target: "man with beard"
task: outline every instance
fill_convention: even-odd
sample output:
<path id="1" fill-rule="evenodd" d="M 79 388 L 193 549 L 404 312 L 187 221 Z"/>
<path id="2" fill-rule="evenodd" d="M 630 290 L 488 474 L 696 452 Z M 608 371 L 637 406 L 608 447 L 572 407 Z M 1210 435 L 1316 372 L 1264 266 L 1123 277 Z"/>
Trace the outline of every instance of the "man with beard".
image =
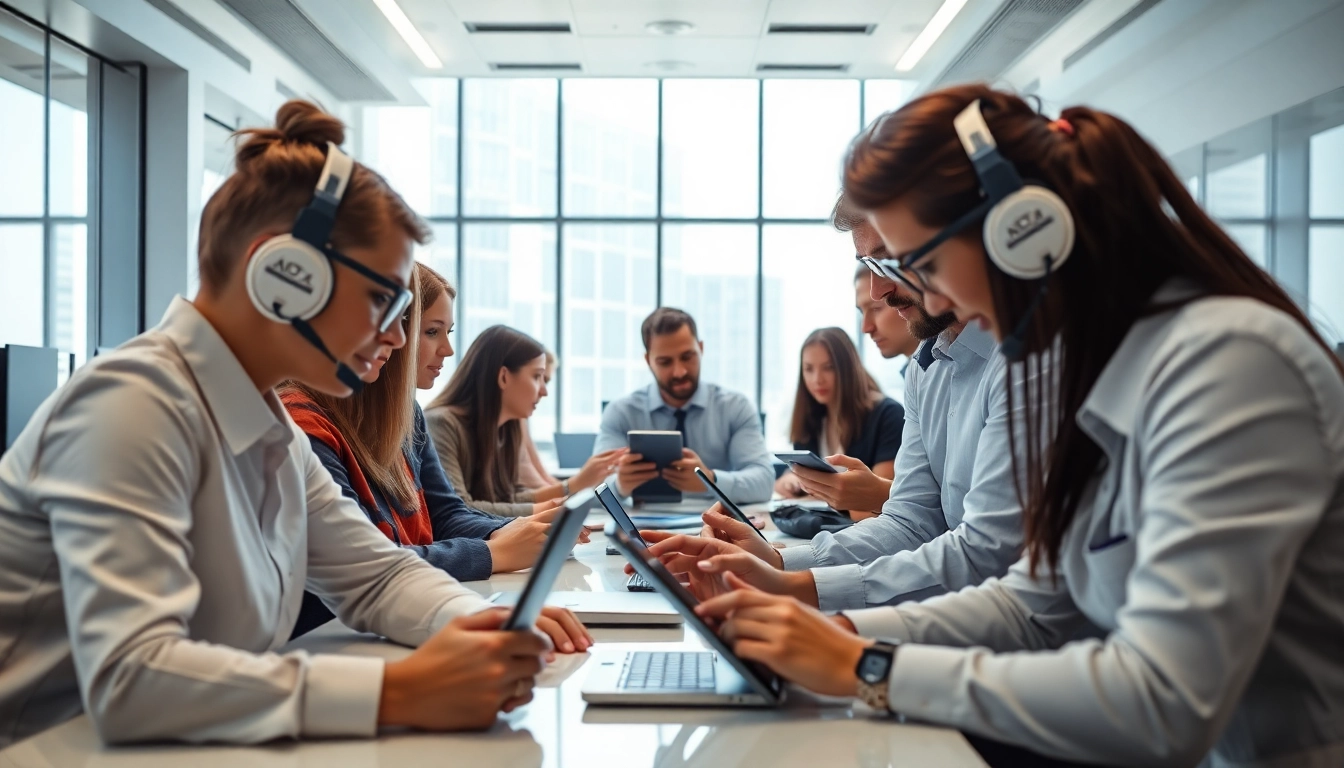
<path id="1" fill-rule="evenodd" d="M 823 532 L 804 545 L 779 550 L 765 544 L 755 533 L 713 508 L 704 515 L 708 536 L 663 535 L 652 548 L 673 571 L 690 574 L 692 588 L 703 598 L 723 588 L 722 574 L 730 571 L 761 590 L 790 595 L 826 611 L 894 604 L 958 590 L 1004 573 L 1018 559 L 1022 543 L 1021 512 L 1012 476 L 1008 428 L 1007 365 L 990 335 L 978 327 L 956 323 L 952 315 L 930 317 L 919 300 L 884 273 L 871 278 L 871 295 L 898 310 L 922 343 L 906 376 L 906 422 L 889 494 L 879 515 L 835 533 Z M 807 491 L 838 508 L 864 508 L 876 487 L 872 473 L 858 466 L 838 475 L 797 469 Z M 847 213 L 843 198 L 834 217 L 849 216 L 859 258 L 880 247 L 881 241 L 860 213 Z M 1014 408 L 1022 409 L 1021 380 L 1015 382 Z"/>
<path id="2" fill-rule="evenodd" d="M 594 452 L 627 446 L 627 433 L 632 430 L 680 430 L 685 441 L 681 460 L 660 471 L 636 453 L 623 456 L 611 485 L 622 495 L 629 495 L 639 486 L 660 476 L 675 489 L 686 494 L 705 495 L 709 492 L 693 472 L 699 466 L 725 494 L 742 504 L 769 500 L 774 484 L 774 468 L 766 449 L 758 412 L 745 396 L 699 380 L 703 342 L 699 340 L 695 320 L 683 310 L 665 307 L 655 310 L 642 324 L 641 333 L 646 352 L 645 358 L 656 382 L 609 404 L 604 412 Z"/>

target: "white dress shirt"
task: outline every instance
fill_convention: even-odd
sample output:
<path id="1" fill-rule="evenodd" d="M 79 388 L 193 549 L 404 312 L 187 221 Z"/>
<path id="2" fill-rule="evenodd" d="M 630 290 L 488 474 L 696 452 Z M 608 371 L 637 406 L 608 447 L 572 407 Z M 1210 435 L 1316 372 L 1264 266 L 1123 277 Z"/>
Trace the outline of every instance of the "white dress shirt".
<path id="1" fill-rule="evenodd" d="M 178 297 L 159 326 L 86 365 L 44 403 L 0 464 L 0 747 L 87 710 L 101 737 L 109 743 L 153 739 L 244 742 L 303 736 L 369 736 L 375 732 L 384 661 L 377 659 L 273 652 L 289 640 L 306 586 L 326 599 L 344 624 L 416 646 L 453 617 L 481 609 L 481 598 L 420 558 L 390 542 L 339 489 L 271 391 L 261 395 L 218 333 L 191 303 Z"/>
<path id="2" fill-rule="evenodd" d="M 1021 511 L 1012 480 L 1008 432 L 1009 412 L 1005 361 L 991 335 L 971 324 L 950 341 L 945 334 L 922 347 L 906 375 L 905 422 L 891 493 L 880 514 L 836 533 L 823 532 L 807 544 L 781 550 L 785 570 L 812 569 L 821 609 L 830 611 L 892 604 L 944 594 L 1004 573 L 1021 555 Z M 1024 397 L 1013 402 L 1020 420 Z"/>
<path id="3" fill-rule="evenodd" d="M 1328 355 L 1293 319 L 1256 301 L 1238 298 L 1204 298 L 1135 323 L 1078 411 L 1079 424 L 1106 454 L 1062 542 L 1057 581 L 1044 569 L 1033 579 L 1020 561 L 1005 577 L 918 604 L 847 612 L 862 635 L 903 638 L 890 678 L 891 709 L 1049 754 L 1121 765 L 1338 766 L 1344 763 L 1344 382 Z M 1178 296 L 1174 284 L 1159 292 L 1158 302 Z"/>

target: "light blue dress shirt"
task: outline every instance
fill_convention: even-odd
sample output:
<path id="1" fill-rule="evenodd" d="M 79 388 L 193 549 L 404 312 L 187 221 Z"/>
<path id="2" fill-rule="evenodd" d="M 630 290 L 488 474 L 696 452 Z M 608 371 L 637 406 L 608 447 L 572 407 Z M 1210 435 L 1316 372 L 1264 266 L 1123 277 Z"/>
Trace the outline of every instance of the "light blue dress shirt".
<path id="1" fill-rule="evenodd" d="M 770 456 L 766 449 L 758 411 L 745 396 L 702 381 L 696 392 L 684 407 L 687 412 L 685 434 L 686 444 L 715 472 L 715 483 L 734 503 L 743 504 L 767 501 L 773 492 L 774 471 Z M 599 435 L 594 446 L 595 453 L 628 446 L 627 432 L 633 430 L 676 430 L 675 409 L 665 403 L 655 382 L 609 404 L 603 414 Z M 709 496 L 707 492 L 688 496 Z"/>
<path id="2" fill-rule="evenodd" d="M 891 494 L 880 515 L 834 534 L 822 532 L 808 544 L 781 551 L 787 570 L 813 569 L 821 609 L 836 610 L 888 605 L 954 591 L 1004 573 L 1018 558 L 1022 544 L 1021 511 L 1013 484 L 1008 435 L 1007 365 L 991 335 L 975 326 L 968 326 L 951 342 L 941 335 L 932 347 L 932 363 L 911 365 L 906 374 L 906 421 Z M 1020 411 L 1022 398 L 1014 400 Z"/>
<path id="3" fill-rule="evenodd" d="M 919 603 L 847 613 L 862 635 L 904 639 L 889 676 L 891 710 L 1071 760 L 1124 765 L 1201 765 L 1212 768 L 1338 768 L 1344 761 L 1344 385 L 1330 356 L 1292 317 L 1248 298 L 1208 297 L 1136 321 L 1077 411 L 1078 424 L 1105 454 L 1061 542 L 1056 574 L 1043 565 L 1033 579 L 1025 561 L 979 586 Z M 1153 300 L 1159 305 L 1188 294 L 1189 287 L 1172 280 Z"/>

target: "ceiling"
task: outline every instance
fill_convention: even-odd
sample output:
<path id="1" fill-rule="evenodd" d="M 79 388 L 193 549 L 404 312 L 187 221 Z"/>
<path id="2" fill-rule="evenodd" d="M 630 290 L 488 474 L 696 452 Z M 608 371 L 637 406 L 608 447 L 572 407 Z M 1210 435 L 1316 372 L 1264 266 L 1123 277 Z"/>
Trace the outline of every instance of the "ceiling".
<path id="1" fill-rule="evenodd" d="M 897 78 L 931 82 L 951 65 L 994 17 L 1010 6 L 1077 5 L 1084 0 L 968 0 L 927 53 L 910 72 L 897 72 L 894 66 L 941 6 L 944 0 L 396 0 L 442 62 L 442 69 L 429 69 L 420 62 L 371 0 L 270 0 L 293 6 L 399 102 L 416 101 L 409 79 L 434 76 L 697 77 L 802 77 Z M 468 24 L 568 24 L 563 33 L 471 32 Z M 770 29 L 777 25 L 858 25 L 858 33 L 781 33 Z M 661 35 L 648 31 L 648 23 L 663 20 L 687 21 L 694 26 L 683 34 Z M 539 65 L 578 65 L 568 70 L 549 70 Z M 237 7 L 239 0 L 219 0 Z M 500 70 L 498 64 L 522 66 Z M 835 69 L 811 70 L 820 65 Z"/>

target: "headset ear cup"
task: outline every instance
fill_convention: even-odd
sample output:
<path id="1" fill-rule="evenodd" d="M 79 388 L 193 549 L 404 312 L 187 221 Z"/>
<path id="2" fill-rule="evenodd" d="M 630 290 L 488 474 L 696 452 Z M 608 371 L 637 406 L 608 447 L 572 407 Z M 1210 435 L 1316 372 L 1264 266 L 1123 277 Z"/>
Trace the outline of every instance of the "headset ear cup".
<path id="1" fill-rule="evenodd" d="M 267 318 L 277 322 L 289 323 L 294 318 L 309 320 L 321 312 L 329 302 L 334 282 L 331 263 L 326 256 L 310 245 L 287 234 L 271 238 L 260 246 L 248 264 L 246 276 L 247 291 L 256 309 Z"/>
<path id="2" fill-rule="evenodd" d="M 1046 274 L 1045 256 L 1051 257 L 1051 270 L 1058 269 L 1071 254 L 1075 233 L 1072 215 L 1062 199 L 1050 189 L 1030 183 L 997 204 L 986 217 L 983 233 L 985 248 L 992 262 L 1006 274 L 1021 279 L 1038 279 Z"/>

